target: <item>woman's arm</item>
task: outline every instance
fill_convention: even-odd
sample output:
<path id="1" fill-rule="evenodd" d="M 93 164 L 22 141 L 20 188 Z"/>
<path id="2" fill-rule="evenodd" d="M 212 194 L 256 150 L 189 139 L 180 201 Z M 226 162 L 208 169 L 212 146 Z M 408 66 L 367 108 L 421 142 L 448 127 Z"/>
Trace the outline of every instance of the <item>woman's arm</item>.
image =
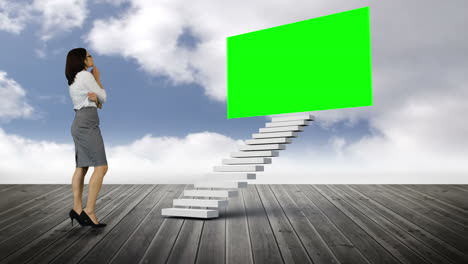
<path id="1" fill-rule="evenodd" d="M 94 76 L 89 72 L 86 71 L 85 74 L 85 82 L 88 89 L 88 91 L 92 92 L 96 94 L 101 104 L 106 102 L 107 96 L 107 94 L 104 88 L 100 88 L 102 87 L 102 83 L 101 85 L 100 80 L 96 80 Z"/>
<path id="2" fill-rule="evenodd" d="M 101 89 L 105 89 L 104 88 L 102 84 L 99 76 L 94 75 L 94 77 L 96 81 L 100 87 Z"/>

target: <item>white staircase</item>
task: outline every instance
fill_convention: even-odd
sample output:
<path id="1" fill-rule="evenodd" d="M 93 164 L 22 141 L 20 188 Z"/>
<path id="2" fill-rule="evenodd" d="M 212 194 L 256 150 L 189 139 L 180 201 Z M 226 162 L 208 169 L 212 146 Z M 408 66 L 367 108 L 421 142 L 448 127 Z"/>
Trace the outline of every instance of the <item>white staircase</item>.
<path id="1" fill-rule="evenodd" d="M 247 145 L 240 148 L 240 152 L 231 152 L 231 158 L 222 160 L 222 165 L 213 167 L 214 173 L 209 173 L 205 174 L 205 180 L 194 184 L 194 189 L 184 190 L 183 196 L 192 197 L 189 199 L 185 198 L 181 199 L 173 199 L 173 208 L 164 208 L 161 210 L 162 216 L 171 216 L 197 218 L 215 218 L 219 216 L 218 208 L 222 208 L 227 206 L 229 197 L 238 197 L 238 188 L 247 188 L 247 184 L 246 180 L 256 179 L 256 172 L 265 170 L 263 164 L 272 164 L 272 157 L 278 157 L 279 151 L 285 149 L 285 144 L 291 143 L 293 137 L 297 137 L 297 133 L 302 131 L 305 126 L 309 125 L 309 121 L 314 121 L 314 116 L 307 114 L 293 116 L 281 117 L 272 118 L 272 122 L 266 124 L 266 128 L 260 128 L 258 134 L 252 134 L 252 139 L 245 141 Z"/>

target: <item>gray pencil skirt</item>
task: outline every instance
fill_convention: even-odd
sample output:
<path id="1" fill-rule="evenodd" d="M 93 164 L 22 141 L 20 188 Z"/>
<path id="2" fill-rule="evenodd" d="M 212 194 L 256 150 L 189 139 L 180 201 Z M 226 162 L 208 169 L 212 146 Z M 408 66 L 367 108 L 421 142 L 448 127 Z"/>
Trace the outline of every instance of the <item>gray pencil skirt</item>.
<path id="1" fill-rule="evenodd" d="M 107 161 L 104 144 L 99 125 L 99 117 L 96 107 L 84 107 L 78 110 L 75 109 L 75 118 L 71 127 L 71 132 L 75 146 L 75 154 L 76 168 L 81 167 L 98 166 L 107 165 Z"/>

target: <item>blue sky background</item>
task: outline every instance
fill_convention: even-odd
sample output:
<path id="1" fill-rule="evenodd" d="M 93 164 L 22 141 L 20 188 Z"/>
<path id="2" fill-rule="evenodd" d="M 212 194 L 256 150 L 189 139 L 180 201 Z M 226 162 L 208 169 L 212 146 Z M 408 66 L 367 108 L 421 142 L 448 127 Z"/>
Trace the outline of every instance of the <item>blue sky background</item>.
<path id="1" fill-rule="evenodd" d="M 47 169 L 48 181 L 56 183 L 69 183 L 74 169 L 74 151 L 70 128 L 75 114 L 64 73 L 66 55 L 71 48 L 82 47 L 88 49 L 101 73 L 101 79 L 109 97 L 99 114 L 109 164 L 108 183 L 143 182 L 151 183 L 174 182 L 189 182 L 212 166 L 217 165 L 269 120 L 271 116 L 227 119 L 222 74 L 225 70 L 222 48 L 225 37 L 367 6 L 371 6 L 374 106 L 311 112 L 317 118 L 265 170 L 265 177 L 255 181 L 259 183 L 284 183 L 284 173 L 290 173 L 287 182 L 323 183 L 385 182 L 455 182 L 466 181 L 467 166 L 459 162 L 466 158 L 468 124 L 457 116 L 467 112 L 466 99 L 467 40 L 460 36 L 465 34 L 467 4 L 461 0 L 442 5 L 436 1 L 412 1 L 410 5 L 403 1 L 275 1 L 241 1 L 224 6 L 215 1 L 200 1 L 196 7 L 182 1 L 160 4 L 150 1 L 64 1 L 52 6 L 43 0 L 13 2 L 0 0 L 0 72 L 5 72 L 8 80 L 16 82 L 26 95 L 9 98 L 13 87 L 0 80 L 0 102 L 16 102 L 9 110 L 0 108 L 0 127 L 3 132 L 0 141 L 0 183 L 35 182 Z M 184 81 L 177 74 L 178 58 L 187 58 L 188 65 L 199 71 L 200 75 L 193 74 L 195 81 Z M 190 134 L 204 135 L 198 146 L 184 141 Z M 421 174 L 452 171 L 453 177 L 432 176 L 428 179 Z M 357 175 L 374 175 L 380 171 L 388 177 L 349 176 L 351 172 Z M 151 8 L 164 11 L 169 16 L 151 14 Z M 185 150 L 193 155 L 184 158 L 179 155 Z M 33 108 L 29 114 L 18 114 L 29 107 Z M 111 28 L 120 28 L 123 32 L 113 34 Z M 74 17 L 76 10 L 82 10 L 84 15 Z M 252 13 L 245 10 L 267 10 L 271 11 Z M 171 168 L 185 163 L 176 172 Z M 70 15 L 63 17 L 57 16 L 58 12 Z M 15 22 L 19 29 L 10 29 Z M 216 48 L 206 48 L 208 42 Z M 164 53 L 165 48 L 176 51 Z"/>

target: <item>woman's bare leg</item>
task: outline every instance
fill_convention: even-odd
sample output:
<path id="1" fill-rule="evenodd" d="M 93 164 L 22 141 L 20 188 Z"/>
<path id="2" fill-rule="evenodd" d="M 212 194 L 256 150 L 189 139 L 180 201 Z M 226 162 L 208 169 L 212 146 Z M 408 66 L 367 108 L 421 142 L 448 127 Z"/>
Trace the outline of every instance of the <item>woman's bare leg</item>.
<path id="1" fill-rule="evenodd" d="M 88 167 L 83 167 L 81 168 L 76 168 L 72 179 L 72 188 L 74 201 L 74 205 L 73 209 L 79 214 L 81 213 L 82 209 L 82 196 L 84 184 L 84 178 L 88 170 Z"/>
<path id="2" fill-rule="evenodd" d="M 89 182 L 88 191 L 88 197 L 87 204 L 86 208 L 83 209 L 88 215 L 95 224 L 99 223 L 95 214 L 95 207 L 97 198 L 102 185 L 103 179 L 106 173 L 107 173 L 108 168 L 107 164 L 102 166 L 96 166 Z"/>

